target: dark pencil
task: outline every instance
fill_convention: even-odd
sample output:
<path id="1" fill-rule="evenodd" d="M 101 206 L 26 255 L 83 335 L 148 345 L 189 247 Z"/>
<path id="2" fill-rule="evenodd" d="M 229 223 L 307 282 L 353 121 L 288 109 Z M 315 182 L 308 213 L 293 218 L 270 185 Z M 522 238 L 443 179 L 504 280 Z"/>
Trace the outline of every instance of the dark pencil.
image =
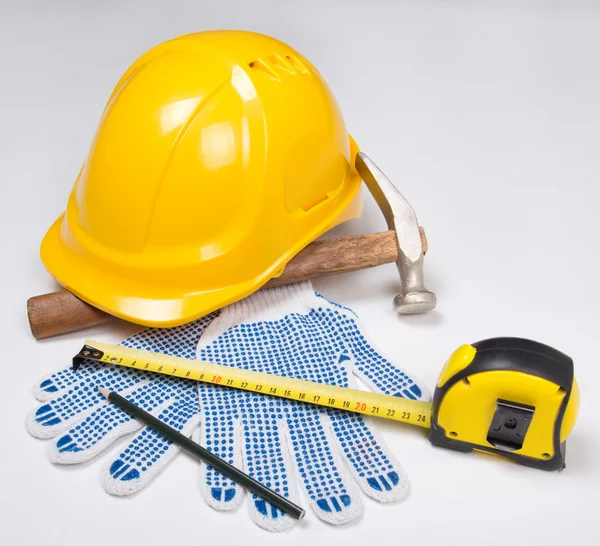
<path id="1" fill-rule="evenodd" d="M 305 510 L 290 501 L 220 458 L 152 415 L 118 394 L 105 388 L 99 387 L 99 392 L 108 400 L 137 420 L 145 424 L 157 432 L 166 439 L 176 444 L 205 462 L 227 477 L 246 488 L 253 493 L 261 497 L 276 507 L 295 519 L 302 519 L 305 514 Z"/>

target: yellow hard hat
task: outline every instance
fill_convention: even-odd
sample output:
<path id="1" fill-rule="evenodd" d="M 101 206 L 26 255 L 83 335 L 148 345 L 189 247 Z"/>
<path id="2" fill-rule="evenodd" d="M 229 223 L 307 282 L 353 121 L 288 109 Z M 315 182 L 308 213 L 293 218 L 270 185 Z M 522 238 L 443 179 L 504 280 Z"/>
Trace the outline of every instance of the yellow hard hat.
<path id="1" fill-rule="evenodd" d="M 49 271 L 64 287 L 91 304 L 118 317 L 149 326 L 172 326 L 185 323 L 248 295 L 282 272 L 287 262 L 310 242 L 337 223 L 359 215 L 361 203 L 356 198 L 361 180 L 353 165 L 358 149 L 349 135 L 334 97 L 314 66 L 290 47 L 272 38 L 250 32 L 214 31 L 183 36 L 155 47 L 138 59 L 122 77 L 109 99 L 90 150 L 71 193 L 65 213 L 51 227 L 41 244 L 41 258 Z"/>

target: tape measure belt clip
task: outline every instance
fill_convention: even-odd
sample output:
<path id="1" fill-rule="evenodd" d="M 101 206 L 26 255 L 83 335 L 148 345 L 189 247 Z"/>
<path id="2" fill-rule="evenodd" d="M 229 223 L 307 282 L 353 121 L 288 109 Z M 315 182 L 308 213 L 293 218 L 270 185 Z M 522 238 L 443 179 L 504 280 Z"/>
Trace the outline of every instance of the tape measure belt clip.
<path id="1" fill-rule="evenodd" d="M 497 404 L 487 436 L 487 441 L 496 448 L 509 452 L 520 450 L 523 446 L 523 442 L 528 430 L 535 412 L 535 407 L 519 404 L 509 401 L 498 399 Z"/>

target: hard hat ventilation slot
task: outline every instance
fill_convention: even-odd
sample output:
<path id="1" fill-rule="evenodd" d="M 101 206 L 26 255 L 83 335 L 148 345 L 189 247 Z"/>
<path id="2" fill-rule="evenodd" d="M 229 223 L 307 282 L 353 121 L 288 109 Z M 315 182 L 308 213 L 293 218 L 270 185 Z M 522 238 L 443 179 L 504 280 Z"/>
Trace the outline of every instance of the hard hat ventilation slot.
<path id="1" fill-rule="evenodd" d="M 299 61 L 293 57 L 289 55 L 284 56 L 278 55 L 272 55 L 267 58 L 275 67 L 284 70 L 289 73 L 297 75 L 302 73 L 306 74 L 307 72 L 306 68 Z"/>
<path id="2" fill-rule="evenodd" d="M 301 73 L 307 74 L 310 72 L 309 71 L 305 65 L 295 56 L 291 55 L 287 55 L 286 58 L 296 70 L 297 71 Z"/>
<path id="3" fill-rule="evenodd" d="M 279 80 L 278 71 L 285 71 L 285 73 L 297 75 L 310 73 L 306 66 L 295 56 L 291 55 L 281 56 L 283 55 L 274 54 L 266 57 L 266 60 L 262 59 L 257 59 L 249 63 L 249 67 L 253 70 L 261 73 L 272 79 Z"/>
<path id="4" fill-rule="evenodd" d="M 257 59 L 251 62 L 247 65 L 254 71 L 260 73 L 265 76 L 269 78 L 274 80 L 279 81 L 279 78 L 277 74 L 268 63 L 267 63 L 261 59 Z"/>

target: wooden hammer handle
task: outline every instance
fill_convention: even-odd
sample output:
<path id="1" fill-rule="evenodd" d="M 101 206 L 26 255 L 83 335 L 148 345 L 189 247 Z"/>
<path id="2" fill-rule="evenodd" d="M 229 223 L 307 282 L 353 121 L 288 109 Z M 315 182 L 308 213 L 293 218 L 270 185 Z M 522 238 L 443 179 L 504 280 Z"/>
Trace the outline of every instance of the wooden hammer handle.
<path id="1" fill-rule="evenodd" d="M 312 242 L 289 262 L 281 275 L 269 281 L 265 286 L 270 287 L 279 286 L 339 273 L 359 270 L 394 262 L 399 258 L 394 230 L 367 235 L 349 236 Z M 110 315 L 86 303 L 69 292 L 62 290 L 57 292 L 32 297 L 27 302 L 27 312 L 32 333 L 36 339 L 42 339 L 83 329 L 105 323 L 114 318 Z M 427 251 L 427 241 L 424 230 L 420 228 L 423 250 Z"/>

